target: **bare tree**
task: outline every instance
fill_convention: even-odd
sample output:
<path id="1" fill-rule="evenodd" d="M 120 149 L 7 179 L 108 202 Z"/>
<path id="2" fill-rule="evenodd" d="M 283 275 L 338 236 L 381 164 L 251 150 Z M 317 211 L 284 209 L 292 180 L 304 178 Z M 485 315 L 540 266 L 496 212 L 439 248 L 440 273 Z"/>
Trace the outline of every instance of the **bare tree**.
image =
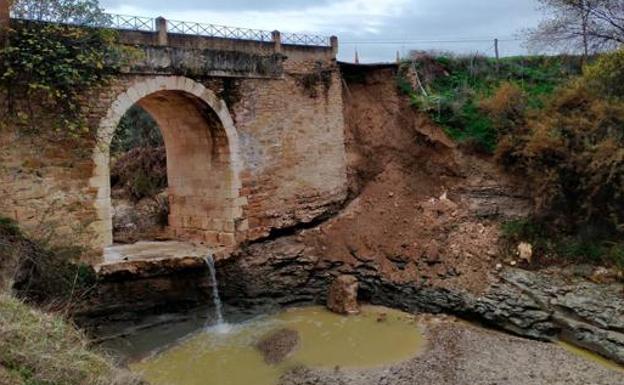
<path id="1" fill-rule="evenodd" d="M 624 44 L 624 0 L 539 0 L 542 9 L 546 15 L 545 19 L 534 30 L 529 30 L 528 43 L 529 47 L 542 50 L 547 49 L 579 51 L 586 55 L 593 53 L 615 49 Z"/>

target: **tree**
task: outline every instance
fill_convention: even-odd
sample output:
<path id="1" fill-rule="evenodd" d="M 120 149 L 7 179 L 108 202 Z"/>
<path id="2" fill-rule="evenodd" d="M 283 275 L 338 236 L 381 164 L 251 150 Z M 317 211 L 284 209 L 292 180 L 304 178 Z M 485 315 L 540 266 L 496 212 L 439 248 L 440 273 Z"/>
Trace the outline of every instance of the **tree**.
<path id="1" fill-rule="evenodd" d="M 51 21 L 59 23 L 98 26 L 106 26 L 110 24 L 110 18 L 99 5 L 98 0 L 14 0 L 11 8 L 12 14 L 15 18 L 32 20 Z"/>
<path id="2" fill-rule="evenodd" d="M 10 123 L 36 132 L 45 127 L 48 132 L 70 132 L 75 134 L 87 130 L 79 101 L 80 93 L 107 80 L 122 64 L 126 57 L 124 48 L 117 44 L 117 32 L 106 28 L 83 28 L 82 25 L 102 25 L 107 15 L 100 9 L 96 0 L 16 0 L 13 4 L 13 16 L 17 19 L 5 33 L 6 43 L 0 47 L 0 99 L 7 108 L 4 112 L 0 107 L 0 129 Z M 36 109 L 32 108 L 35 101 L 44 108 Z M 34 116 L 48 113 L 49 119 Z M 54 21 L 54 23 L 31 22 L 30 20 L 43 21 Z M 42 121 L 50 122 L 41 126 Z"/>
<path id="3" fill-rule="evenodd" d="M 624 44 L 624 0 L 539 0 L 542 9 L 547 16 L 534 30 L 529 30 L 528 45 L 536 49 L 566 49 L 574 51 L 580 51 L 586 56 L 592 53 L 607 51 L 614 49 Z"/>

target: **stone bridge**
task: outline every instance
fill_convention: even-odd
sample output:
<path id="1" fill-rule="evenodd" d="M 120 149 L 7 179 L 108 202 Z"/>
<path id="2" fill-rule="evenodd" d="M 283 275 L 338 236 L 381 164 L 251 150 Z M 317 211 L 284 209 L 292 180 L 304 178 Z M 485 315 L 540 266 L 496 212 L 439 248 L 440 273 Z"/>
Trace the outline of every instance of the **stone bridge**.
<path id="1" fill-rule="evenodd" d="M 26 138 L 12 132 L 0 132 L 0 193 L 4 198 L 0 204 L 0 214 L 14 218 L 31 231 L 40 231 L 44 223 L 52 228 L 57 239 L 76 237 L 75 241 L 100 251 L 113 243 L 109 147 L 120 119 L 131 106 L 138 104 L 153 117 L 162 131 L 167 155 L 168 195 L 170 209 L 168 234 L 175 240 L 203 242 L 207 246 L 233 248 L 242 242 L 269 236 L 271 232 L 315 220 L 345 200 L 347 187 L 341 76 L 336 62 L 337 38 L 305 41 L 300 34 L 285 38 L 281 33 L 246 30 L 231 37 L 191 35 L 183 27 L 160 18 L 153 21 L 153 28 L 131 28 L 120 32 L 121 42 L 138 49 L 141 54 L 106 86 L 84 91 L 83 104 L 91 128 L 97 132 L 97 140 L 79 148 L 71 141 L 60 143 Z"/>

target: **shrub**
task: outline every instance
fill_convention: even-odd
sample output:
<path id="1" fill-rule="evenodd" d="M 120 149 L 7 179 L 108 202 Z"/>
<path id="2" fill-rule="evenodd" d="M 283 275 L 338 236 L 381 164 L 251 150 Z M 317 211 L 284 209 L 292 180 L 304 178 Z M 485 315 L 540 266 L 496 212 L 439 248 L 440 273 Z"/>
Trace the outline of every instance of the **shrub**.
<path id="1" fill-rule="evenodd" d="M 166 154 L 165 147 L 143 147 L 135 148 L 124 154 L 119 159 L 114 160 L 111 172 L 111 180 L 113 186 L 120 186 L 124 188 L 129 192 L 131 197 L 137 201 L 146 197 L 153 197 L 167 187 L 167 177 Z"/>
<path id="2" fill-rule="evenodd" d="M 614 98 L 624 98 L 624 48 L 620 50 L 602 55 L 593 64 L 589 65 L 584 68 L 584 80 L 589 88 L 593 89 L 596 93 L 605 97 Z"/>
<path id="3" fill-rule="evenodd" d="M 0 293 L 10 283 L 17 296 L 29 302 L 50 308 L 70 310 L 88 296 L 95 284 L 95 273 L 91 267 L 78 262 L 83 250 L 76 247 L 48 247 L 45 243 L 28 239 L 19 229 L 16 223 L 10 219 L 0 217 L 0 255 L 4 263 L 0 266 L 0 276 L 5 282 L 0 289 Z"/>
<path id="4" fill-rule="evenodd" d="M 554 57 L 525 57 L 505 58 L 497 62 L 493 59 L 481 56 L 455 56 L 447 54 L 415 53 L 412 62 L 404 63 L 400 71 L 401 80 L 397 83 L 403 92 L 409 92 L 414 106 L 424 112 L 428 113 L 434 121 L 444 128 L 449 136 L 470 149 L 486 153 L 493 153 L 501 137 L 509 131 L 525 124 L 524 111 L 543 108 L 544 104 L 543 99 L 572 76 L 580 73 L 579 58 L 562 56 Z M 427 94 L 413 89 L 404 79 L 411 68 L 415 68 Z"/>
<path id="5" fill-rule="evenodd" d="M 588 225 L 603 227 L 608 235 L 619 229 L 624 220 L 624 133 L 624 103 L 603 99 L 588 91 L 585 85 L 576 83 L 557 92 L 543 112 L 528 121 L 528 133 L 506 139 L 506 144 L 499 149 L 498 156 L 506 166 L 523 172 L 529 177 L 534 194 L 537 212 L 544 217 L 552 219 L 574 231 Z"/>

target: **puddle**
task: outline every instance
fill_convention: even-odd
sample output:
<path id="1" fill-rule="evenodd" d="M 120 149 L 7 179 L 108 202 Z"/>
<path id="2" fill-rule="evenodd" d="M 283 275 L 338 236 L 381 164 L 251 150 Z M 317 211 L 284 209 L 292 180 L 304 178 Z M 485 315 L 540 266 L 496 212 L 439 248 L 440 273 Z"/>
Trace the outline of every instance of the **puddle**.
<path id="1" fill-rule="evenodd" d="M 382 366 L 406 360 L 419 354 L 424 349 L 424 340 L 417 324 L 409 315 L 395 310 L 371 306 L 364 307 L 361 315 L 349 317 L 337 316 L 320 307 L 289 309 L 272 316 L 261 317 L 231 327 L 227 333 L 209 329 L 194 334 L 174 344 L 159 353 L 129 365 L 132 370 L 141 374 L 153 385 L 275 385 L 284 372 L 297 365 L 332 369 L 338 366 L 342 368 L 366 368 Z M 276 367 L 266 364 L 262 355 L 254 346 L 261 338 L 274 331 L 283 328 L 295 330 L 299 333 L 300 342 L 297 350 Z M 384 320 L 379 322 L 381 316 Z"/>
<path id="2" fill-rule="evenodd" d="M 587 350 L 573 345 L 562 341 L 558 341 L 557 344 L 566 350 L 573 354 L 582 358 L 587 361 L 596 363 L 600 365 L 609 369 L 624 373 L 624 367 L 612 361 L 597 354 L 591 352 Z"/>

